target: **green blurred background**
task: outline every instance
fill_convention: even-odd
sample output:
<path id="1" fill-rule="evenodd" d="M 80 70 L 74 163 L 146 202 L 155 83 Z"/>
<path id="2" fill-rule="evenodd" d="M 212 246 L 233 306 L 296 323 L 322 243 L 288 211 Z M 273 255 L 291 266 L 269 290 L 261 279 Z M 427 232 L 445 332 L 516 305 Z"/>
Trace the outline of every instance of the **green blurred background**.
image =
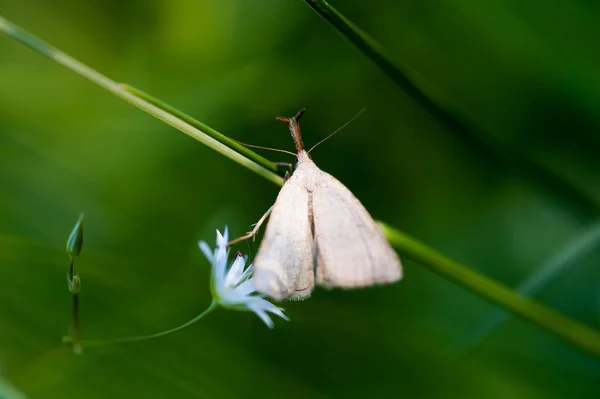
<path id="1" fill-rule="evenodd" d="M 86 212 L 84 249 L 78 265 L 82 280 L 82 327 L 85 338 L 107 338 L 156 332 L 190 319 L 209 303 L 209 266 L 195 245 L 199 238 L 213 242 L 215 229 L 228 225 L 233 236 L 244 233 L 274 201 L 278 187 L 3 35 L 0 44 L 0 373 L 32 398 L 300 398 L 304 397 L 499 398 L 587 398 L 600 396 L 600 362 L 530 324 L 511 318 L 477 346 L 465 345 L 477 324 L 493 306 L 405 258 L 405 280 L 393 286 L 350 292 L 316 290 L 310 301 L 284 304 L 292 322 L 278 321 L 270 331 L 253 314 L 219 311 L 184 332 L 160 340 L 88 350 L 79 358 L 59 344 L 69 325 L 71 301 L 64 278 L 69 264 L 63 245 L 80 211 Z M 317 164 L 347 185 L 373 214 L 486 275 L 514 287 L 595 222 L 598 213 L 534 182 L 508 162 L 500 161 L 453 134 L 424 111 L 301 0 L 154 0 L 148 1 L 0 0 L 0 14 L 115 80 L 135 85 L 239 141 L 292 150 L 290 134 L 273 118 L 307 108 L 302 127 L 307 146 L 317 142 L 365 107 L 368 112 L 312 154 Z M 424 75 L 474 114 L 478 124 L 598 199 L 600 195 L 600 60 L 598 4 L 590 1 L 452 0 L 371 0 L 332 0 L 332 4 L 381 42 L 396 57 Z M 600 330 L 600 249 L 578 260 L 539 293 L 538 300 Z M 273 161 L 291 161 L 285 154 L 265 153 Z M 257 246 L 239 247 L 253 255 Z"/>

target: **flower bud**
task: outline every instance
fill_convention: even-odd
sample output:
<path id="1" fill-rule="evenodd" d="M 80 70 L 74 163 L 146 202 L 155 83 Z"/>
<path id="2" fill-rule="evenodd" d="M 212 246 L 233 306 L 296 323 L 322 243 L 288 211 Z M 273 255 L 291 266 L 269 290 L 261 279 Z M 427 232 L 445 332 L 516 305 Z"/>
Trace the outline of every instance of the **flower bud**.
<path id="1" fill-rule="evenodd" d="M 82 250 L 83 242 L 83 222 L 84 214 L 82 213 L 79 217 L 77 222 L 68 238 L 66 245 L 66 250 L 69 255 L 72 259 L 78 256 Z"/>

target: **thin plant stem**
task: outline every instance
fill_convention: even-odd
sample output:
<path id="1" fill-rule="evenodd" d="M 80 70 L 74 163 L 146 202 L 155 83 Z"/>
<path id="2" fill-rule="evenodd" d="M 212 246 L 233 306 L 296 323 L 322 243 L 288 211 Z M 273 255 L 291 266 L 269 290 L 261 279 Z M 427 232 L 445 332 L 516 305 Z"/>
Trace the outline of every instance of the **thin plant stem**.
<path id="1" fill-rule="evenodd" d="M 74 274 L 74 260 L 71 256 L 70 261 L 70 263 L 68 271 L 68 279 L 69 281 L 73 280 Z"/>
<path id="2" fill-rule="evenodd" d="M 79 294 L 77 293 L 72 294 L 73 304 L 72 325 L 71 332 L 74 342 L 79 342 L 80 338 L 80 334 L 79 307 Z"/>
<path id="3" fill-rule="evenodd" d="M 214 299 L 206 310 L 188 321 L 177 327 L 161 332 L 148 335 L 127 337 L 113 340 L 102 341 L 98 340 L 86 340 L 80 342 L 83 347 L 98 346 L 102 346 L 122 344 L 135 342 L 148 340 L 166 336 L 179 332 L 189 327 L 197 322 L 217 308 L 218 304 Z"/>
<path id="4" fill-rule="evenodd" d="M 79 340 L 79 294 L 77 294 L 79 293 L 73 294 L 73 322 L 71 331 L 73 335 L 74 340 L 77 341 Z"/>
<path id="5" fill-rule="evenodd" d="M 55 61 L 61 65 L 87 79 L 155 117 L 185 133 L 243 166 L 264 177 L 268 180 L 281 185 L 283 181 L 282 177 L 273 172 L 278 169 L 273 165 L 255 153 L 252 160 L 243 155 L 235 148 L 231 148 L 219 141 L 224 135 L 215 135 L 216 130 L 212 129 L 205 131 L 176 116 L 129 91 L 121 84 L 112 80 L 46 43 L 0 16 L 0 30 L 10 37 L 29 47 L 35 51 Z M 252 153 L 248 149 L 245 154 Z"/>
<path id="6" fill-rule="evenodd" d="M 73 311 L 72 312 L 72 321 L 68 336 L 63 338 L 64 342 L 69 344 L 73 350 L 75 354 L 82 354 L 81 332 L 80 328 L 79 301 L 79 293 L 73 293 L 72 296 Z"/>
<path id="7" fill-rule="evenodd" d="M 532 300 L 524 298 L 505 286 L 465 266 L 446 257 L 422 243 L 397 230 L 382 224 L 382 228 L 392 245 L 423 266 L 474 293 L 487 301 L 502 307 L 520 316 L 524 319 L 536 325 L 593 355 L 600 358 L 600 333 L 549 308 Z M 8 36 L 28 46 L 34 50 L 56 61 L 63 66 L 87 78 L 94 83 L 105 88 L 116 95 L 169 124 L 225 155 L 275 184 L 282 185 L 284 180 L 279 176 L 239 154 L 234 150 L 215 140 L 188 123 L 129 91 L 122 85 L 114 82 L 76 60 L 53 48 L 11 23 L 0 17 L 0 31 L 4 31 Z M 125 343 L 174 333 L 193 323 L 212 310 L 210 306 L 205 312 L 189 322 L 175 329 L 149 336 L 128 338 Z"/>
<path id="8" fill-rule="evenodd" d="M 68 340 L 72 347 L 75 353 L 81 353 L 81 347 L 80 343 L 81 337 L 80 327 L 79 300 L 79 293 L 81 289 L 81 280 L 78 273 L 76 273 L 74 268 L 75 260 L 80 254 L 82 250 L 84 241 L 84 214 L 81 213 L 72 231 L 67 240 L 66 247 L 70 260 L 67 276 L 68 288 L 72 295 L 72 321 L 69 333 Z"/>
<path id="9" fill-rule="evenodd" d="M 263 157 L 250 150 L 246 147 L 217 131 L 207 125 L 150 95 L 134 87 L 127 84 L 122 84 L 121 87 L 131 93 L 164 110 L 170 114 L 186 122 L 199 130 L 208 134 L 215 139 L 237 152 L 252 160 L 265 168 L 274 172 L 278 171 L 277 165 Z"/>
<path id="10" fill-rule="evenodd" d="M 581 323 L 571 319 L 552 309 L 516 293 L 508 287 L 485 276 L 455 261 L 448 258 L 422 243 L 407 235 L 387 225 L 379 223 L 389 241 L 395 248 L 420 264 L 425 265 L 431 270 L 447 279 L 464 287 L 493 304 L 499 305 L 528 321 L 556 335 L 565 341 L 595 356 L 600 358 L 600 334 L 595 330 Z"/>
<path id="11" fill-rule="evenodd" d="M 586 191 L 571 181 L 563 177 L 547 166 L 534 160 L 513 146 L 477 126 L 473 116 L 439 88 L 406 65 L 393 61 L 391 57 L 379 43 L 324 0 L 304 0 L 315 12 L 334 27 L 363 53 L 398 86 L 435 118 L 451 131 L 462 139 L 469 142 L 479 150 L 512 165 L 523 175 L 564 198 L 569 198 L 575 205 L 597 215 L 600 211 L 600 198 Z"/>

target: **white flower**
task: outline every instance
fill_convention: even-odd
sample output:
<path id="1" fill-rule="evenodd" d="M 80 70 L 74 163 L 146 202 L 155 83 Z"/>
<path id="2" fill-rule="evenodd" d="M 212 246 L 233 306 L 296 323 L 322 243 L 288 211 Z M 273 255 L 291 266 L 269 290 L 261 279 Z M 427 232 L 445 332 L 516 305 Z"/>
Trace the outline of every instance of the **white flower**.
<path id="1" fill-rule="evenodd" d="M 278 307 L 266 300 L 256 292 L 255 281 L 251 276 L 253 269 L 252 263 L 245 269 L 246 259 L 239 251 L 232 265 L 228 269 L 228 257 L 229 253 L 227 249 L 228 237 L 228 230 L 226 226 L 223 235 L 217 230 L 216 247 L 214 253 L 205 241 L 199 241 L 199 247 L 211 263 L 212 267 L 211 290 L 214 301 L 225 308 L 242 311 L 252 311 L 263 320 L 268 327 L 272 328 L 274 324 L 267 312 L 274 314 L 284 319 L 289 320 L 283 313 L 283 309 Z"/>

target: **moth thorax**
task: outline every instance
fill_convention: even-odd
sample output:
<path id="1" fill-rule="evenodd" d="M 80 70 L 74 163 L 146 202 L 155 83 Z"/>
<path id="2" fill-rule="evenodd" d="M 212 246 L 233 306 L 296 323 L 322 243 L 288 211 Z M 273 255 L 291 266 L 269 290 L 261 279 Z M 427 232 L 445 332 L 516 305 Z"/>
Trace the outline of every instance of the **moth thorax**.
<path id="1" fill-rule="evenodd" d="M 299 165 L 304 163 L 307 161 L 311 160 L 310 155 L 304 150 L 302 150 L 298 152 L 297 157 L 297 165 Z"/>

